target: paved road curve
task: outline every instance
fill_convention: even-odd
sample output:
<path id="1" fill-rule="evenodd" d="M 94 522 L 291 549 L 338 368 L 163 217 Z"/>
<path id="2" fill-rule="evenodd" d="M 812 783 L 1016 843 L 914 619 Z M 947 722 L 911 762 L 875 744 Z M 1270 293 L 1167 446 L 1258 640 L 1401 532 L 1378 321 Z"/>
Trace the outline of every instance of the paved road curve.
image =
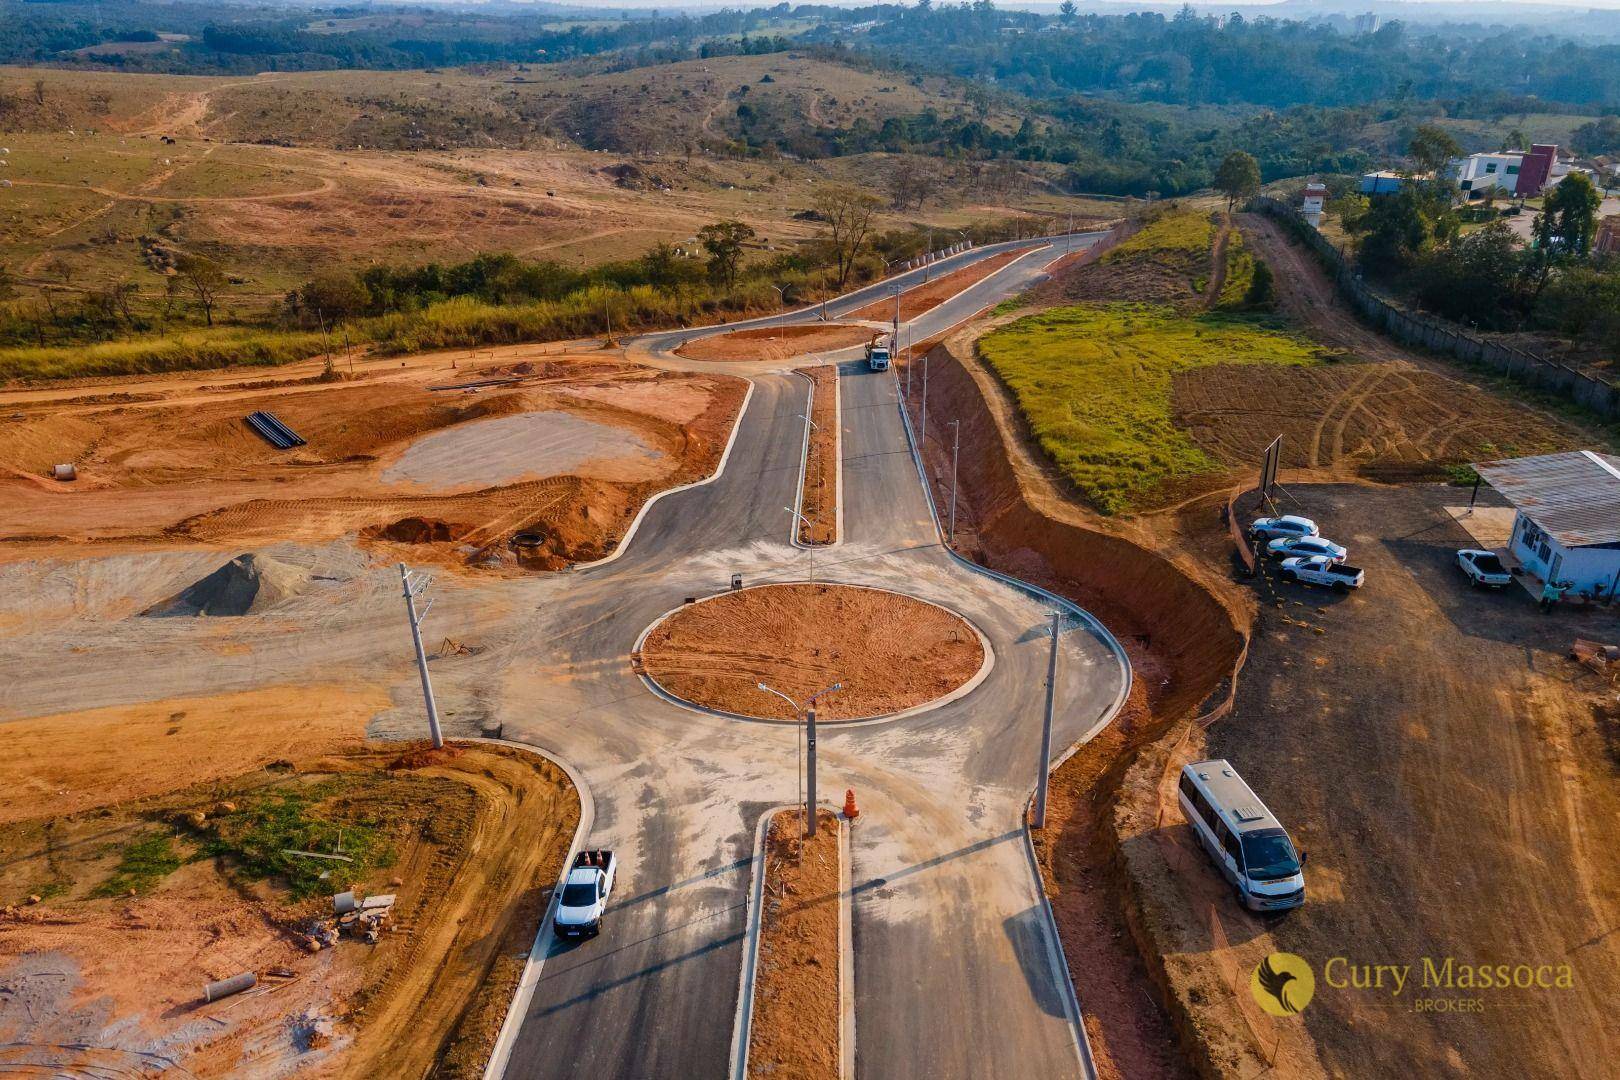
<path id="1" fill-rule="evenodd" d="M 850 363 L 842 380 L 845 536 L 838 547 L 810 553 L 790 545 L 787 506 L 795 500 L 808 389 L 803 379 L 782 373 L 757 374 L 726 465 L 716 481 L 657 500 L 618 559 L 528 588 L 529 617 L 480 659 L 475 679 L 509 736 L 553 751 L 579 769 L 596 802 L 589 844 L 618 850 L 619 890 L 600 937 L 580 946 L 551 946 L 508 1062 L 510 1077 L 686 1078 L 727 1076 L 744 936 L 748 864 L 759 813 L 796 797 L 796 732 L 791 726 L 723 720 L 683 710 L 648 693 L 629 669 L 628 654 L 643 629 L 688 597 L 720 591 L 736 571 L 750 584 L 808 578 L 893 587 L 960 610 L 990 639 L 996 662 L 984 682 L 961 700 L 908 719 L 823 729 L 821 790 L 857 789 L 864 810 L 853 839 L 857 1072 L 871 1078 L 1015 1077 L 1044 1080 L 1082 1074 L 1081 1052 L 1019 821 L 1035 775 L 1046 655 L 1046 604 L 959 565 L 940 545 L 896 403 L 894 378 Z M 1115 707 L 1129 677 L 1108 643 L 1078 622 L 1063 638 L 1056 746 L 1079 740 Z M 1070 241 L 1060 237 L 1053 248 L 1018 262 L 911 324 L 917 337 L 930 336 L 1026 286 Z M 880 284 L 828 305 L 837 314 L 885 294 Z M 692 332 L 643 338 L 642 346 L 658 354 Z M 990 247 L 934 268 L 936 274 L 994 252 Z M 755 322 L 805 321 L 802 314 Z"/>

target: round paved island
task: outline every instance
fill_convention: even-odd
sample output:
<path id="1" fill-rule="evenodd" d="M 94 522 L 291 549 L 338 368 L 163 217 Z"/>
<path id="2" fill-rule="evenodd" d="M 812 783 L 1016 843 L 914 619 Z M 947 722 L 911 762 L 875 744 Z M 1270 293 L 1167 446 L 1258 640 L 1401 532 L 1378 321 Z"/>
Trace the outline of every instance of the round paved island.
<path id="1" fill-rule="evenodd" d="M 797 583 L 756 587 L 722 594 L 676 609 L 645 634 L 639 653 L 643 673 L 666 693 L 685 702 L 724 713 L 762 719 L 793 720 L 795 712 L 784 700 L 756 688 L 762 682 L 800 702 L 831 684 L 842 683 L 844 688 L 820 699 L 817 720 L 854 720 L 896 714 L 945 699 L 971 685 L 988 666 L 989 655 L 983 637 L 962 617 L 935 604 L 889 591 L 846 585 Z"/>

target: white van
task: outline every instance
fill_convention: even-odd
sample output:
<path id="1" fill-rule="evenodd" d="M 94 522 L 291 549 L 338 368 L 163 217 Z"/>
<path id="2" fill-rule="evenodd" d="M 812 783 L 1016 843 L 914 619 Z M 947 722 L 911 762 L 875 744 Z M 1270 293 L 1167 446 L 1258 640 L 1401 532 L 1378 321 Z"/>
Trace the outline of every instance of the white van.
<path id="1" fill-rule="evenodd" d="M 1306 854 L 1297 852 L 1283 827 L 1226 760 L 1212 760 L 1187 764 L 1182 770 L 1178 787 L 1180 808 L 1207 852 L 1233 887 L 1240 902 L 1253 911 L 1275 911 L 1301 906 L 1306 898 L 1302 868 Z"/>

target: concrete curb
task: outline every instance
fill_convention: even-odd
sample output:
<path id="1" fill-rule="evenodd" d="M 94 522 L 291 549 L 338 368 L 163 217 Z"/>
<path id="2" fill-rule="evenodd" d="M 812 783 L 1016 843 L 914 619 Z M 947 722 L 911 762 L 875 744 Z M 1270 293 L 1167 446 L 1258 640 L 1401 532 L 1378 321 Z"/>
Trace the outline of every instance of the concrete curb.
<path id="1" fill-rule="evenodd" d="M 1097 1072 L 1079 1004 L 1077 992 L 1064 955 L 1054 913 L 1044 887 L 1031 831 L 1026 825 L 1023 832 L 1025 854 L 1033 877 L 1048 930 L 1048 960 L 1062 977 L 1064 1006 L 1071 1029 L 1084 1080 L 1096 1080 Z M 1032 799 L 1025 804 L 1024 821 L 1028 822 Z"/>
<path id="2" fill-rule="evenodd" d="M 500 1080 L 507 1068 L 515 1040 L 535 991 L 546 959 L 547 935 L 551 927 L 562 885 L 577 854 L 594 823 L 594 798 L 589 787 L 576 769 L 566 761 L 536 746 L 504 739 L 470 737 L 461 741 L 501 745 L 534 754 L 563 770 L 573 784 L 580 801 L 580 821 L 532 944 L 526 964 L 483 1073 L 483 1080 Z"/>
<path id="3" fill-rule="evenodd" d="M 799 539 L 799 518 L 796 517 L 790 522 L 789 544 L 798 549 L 808 551 L 830 550 L 842 546 L 844 540 L 843 499 L 842 499 L 841 375 L 836 374 L 838 365 L 801 365 L 800 368 L 790 369 L 788 374 L 797 376 L 811 383 L 805 416 L 813 416 L 815 391 L 814 379 L 802 370 L 803 366 L 831 366 L 835 369 L 833 394 L 835 407 L 835 539 L 827 544 L 812 544 Z M 811 429 L 806 424 L 802 447 L 797 494 L 794 506 L 795 514 L 802 516 Z"/>
<path id="4" fill-rule="evenodd" d="M 816 581 L 772 581 L 768 585 L 801 584 L 836 585 L 892 594 L 933 606 L 957 617 L 974 632 L 984 653 L 984 661 L 971 678 L 946 695 L 895 713 L 838 720 L 818 720 L 818 725 L 837 728 L 874 725 L 903 719 L 938 709 L 965 696 L 979 686 L 994 667 L 995 653 L 989 640 L 970 619 L 950 607 L 891 589 L 860 583 L 823 579 Z M 689 711 L 718 718 L 778 726 L 799 726 L 802 721 L 755 717 L 707 707 L 680 697 L 667 690 L 643 670 L 635 670 L 636 675 L 651 693 L 665 701 Z M 695 605 L 683 604 L 664 613 L 645 628 L 637 639 L 632 651 L 639 656 L 646 639 L 657 626 L 678 612 Z M 732 590 L 727 589 L 698 599 L 695 603 L 700 604 L 731 594 Z"/>
<path id="5" fill-rule="evenodd" d="M 721 457 L 713 473 L 708 476 L 692 482 L 663 490 L 655 494 L 644 503 L 631 524 L 612 552 L 600 559 L 585 563 L 579 563 L 569 567 L 567 572 L 571 573 L 589 569 L 612 563 L 624 554 L 651 508 L 659 501 L 668 496 L 712 483 L 720 478 L 728 463 L 754 392 L 755 385 L 752 379 L 746 379 L 747 389 Z"/>
<path id="6" fill-rule="evenodd" d="M 765 810 L 756 825 L 754 851 L 750 861 L 751 881 L 738 995 L 731 1052 L 731 1080 L 746 1080 L 754 993 L 756 983 L 764 882 L 765 836 L 770 823 L 780 812 L 799 810 L 801 804 L 778 804 Z M 852 898 L 850 855 L 850 824 L 838 809 L 828 804 L 817 804 L 837 815 L 840 833 L 840 1063 L 841 1080 L 854 1080 L 853 956 L 852 937 L 849 932 Z"/>
<path id="7" fill-rule="evenodd" d="M 853 940 L 852 928 L 853 896 L 852 843 L 853 821 L 840 814 L 840 911 L 839 915 L 840 957 L 840 1050 L 841 1080 L 855 1080 L 856 1042 Z"/>

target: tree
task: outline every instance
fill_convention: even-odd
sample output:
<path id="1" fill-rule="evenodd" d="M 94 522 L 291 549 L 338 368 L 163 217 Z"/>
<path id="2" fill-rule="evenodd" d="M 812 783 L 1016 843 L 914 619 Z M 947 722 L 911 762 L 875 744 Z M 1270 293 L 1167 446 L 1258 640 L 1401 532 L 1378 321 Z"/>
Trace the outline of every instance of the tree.
<path id="1" fill-rule="evenodd" d="M 1405 183 L 1397 192 L 1374 199 L 1356 223 L 1356 231 L 1364 234 L 1359 247 L 1359 262 L 1371 276 L 1392 276 L 1408 270 L 1438 242 L 1450 240 L 1457 233 L 1458 221 L 1446 189 Z"/>
<path id="2" fill-rule="evenodd" d="M 642 271 L 648 282 L 658 289 L 668 290 L 674 288 L 681 279 L 681 269 L 680 260 L 672 246 L 666 242 L 660 240 L 642 256 Z"/>
<path id="3" fill-rule="evenodd" d="M 1254 263 L 1251 284 L 1245 295 L 1245 305 L 1250 308 L 1269 308 L 1275 299 L 1275 289 L 1273 273 L 1265 261 L 1257 258 Z"/>
<path id="4" fill-rule="evenodd" d="M 365 311 L 370 304 L 370 294 L 363 284 L 351 273 L 331 271 L 315 276 L 296 291 L 296 304 L 300 309 L 314 315 L 323 332 Z"/>
<path id="5" fill-rule="evenodd" d="M 1233 150 L 1226 155 L 1217 171 L 1214 186 L 1227 197 L 1229 214 L 1237 201 L 1249 199 L 1259 192 L 1261 178 L 1258 163 L 1252 155 L 1242 150 Z"/>
<path id="6" fill-rule="evenodd" d="M 911 205 L 919 209 L 933 193 L 937 183 L 933 163 L 923 163 L 912 157 L 903 157 L 896 160 L 888 176 L 888 188 L 893 206 L 900 211 Z"/>
<path id="7" fill-rule="evenodd" d="M 740 267 L 742 249 L 745 242 L 754 238 L 756 234 L 754 229 L 741 221 L 727 220 L 702 227 L 698 233 L 698 238 L 709 255 L 708 270 L 712 280 L 729 288 L 735 285 Z"/>
<path id="8" fill-rule="evenodd" d="M 7 265 L 0 263 L 0 301 L 7 301 L 13 299 L 16 295 L 15 278 Z"/>
<path id="9" fill-rule="evenodd" d="M 1412 277 L 1418 297 L 1426 306 L 1450 318 L 1492 330 L 1514 328 L 1528 310 L 1529 298 L 1525 291 L 1524 258 L 1515 235 L 1503 221 L 1496 220 L 1442 249 L 1433 250 L 1422 259 Z"/>
<path id="10" fill-rule="evenodd" d="M 1535 222 L 1535 234 L 1538 245 L 1550 253 L 1583 256 L 1589 252 L 1596 228 L 1597 212 L 1603 199 L 1588 175 L 1582 172 L 1570 172 L 1544 200 L 1543 210 Z"/>
<path id="11" fill-rule="evenodd" d="M 1417 164 L 1420 172 L 1432 174 L 1437 181 L 1443 178 L 1445 167 L 1453 160 L 1461 156 L 1461 150 L 1458 144 L 1445 130 L 1433 125 L 1422 125 L 1415 132 L 1408 146 L 1408 154 Z"/>
<path id="12" fill-rule="evenodd" d="M 46 100 L 47 84 L 45 80 L 41 79 L 36 79 L 33 84 L 32 92 L 34 101 L 36 105 L 44 106 Z"/>
<path id="13" fill-rule="evenodd" d="M 1526 150 L 1529 145 L 1528 140 L 1521 129 L 1515 128 L 1509 131 L 1500 148 L 1503 151 Z"/>
<path id="14" fill-rule="evenodd" d="M 1064 0 L 1059 9 L 1060 19 L 1065 23 L 1072 23 L 1076 18 L 1078 9 L 1073 0 Z"/>
<path id="15" fill-rule="evenodd" d="M 868 236 L 879 201 L 875 196 L 854 187 L 840 185 L 820 188 L 814 201 L 815 208 L 827 225 L 826 239 L 834 256 L 838 272 L 837 285 L 841 291 L 845 286 L 858 256 Z"/>
<path id="16" fill-rule="evenodd" d="M 226 275 L 217 264 L 203 256 L 183 254 L 175 262 L 176 276 L 192 294 L 204 314 L 208 326 L 213 326 L 213 313 L 220 295 L 228 283 Z"/>

